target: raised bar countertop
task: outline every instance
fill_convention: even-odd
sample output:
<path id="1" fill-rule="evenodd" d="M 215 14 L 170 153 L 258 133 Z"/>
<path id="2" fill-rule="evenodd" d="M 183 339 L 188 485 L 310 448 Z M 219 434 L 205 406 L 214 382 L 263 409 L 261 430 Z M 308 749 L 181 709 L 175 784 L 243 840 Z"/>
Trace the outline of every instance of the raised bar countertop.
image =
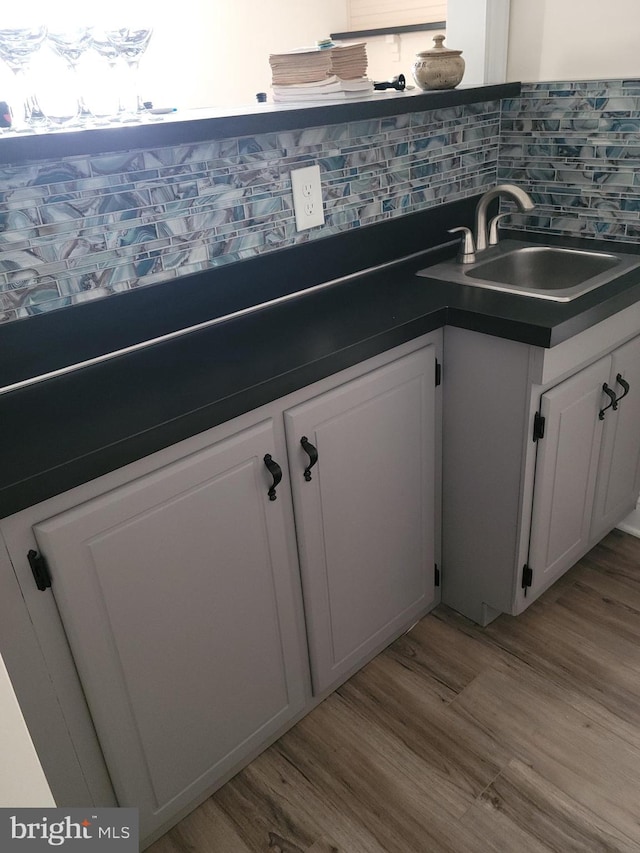
<path id="1" fill-rule="evenodd" d="M 62 129 L 30 134 L 0 133 L 0 164 L 17 164 L 66 156 L 158 148 L 169 145 L 205 142 L 217 139 L 294 130 L 437 109 L 519 96 L 520 82 L 481 86 L 460 86 L 456 89 L 426 92 L 416 89 L 403 91 L 378 91 L 363 98 L 319 104 L 255 104 L 232 109 L 228 107 L 178 111 L 166 115 L 148 116 L 140 123 L 82 129 Z"/>

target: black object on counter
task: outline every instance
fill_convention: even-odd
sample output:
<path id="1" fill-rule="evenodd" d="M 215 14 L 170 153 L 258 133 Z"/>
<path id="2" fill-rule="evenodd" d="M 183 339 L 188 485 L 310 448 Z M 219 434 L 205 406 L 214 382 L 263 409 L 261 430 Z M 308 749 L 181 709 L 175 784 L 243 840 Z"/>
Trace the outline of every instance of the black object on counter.
<path id="1" fill-rule="evenodd" d="M 12 117 L 10 107 L 6 101 L 0 101 L 0 127 L 6 128 L 11 127 L 12 123 Z"/>
<path id="2" fill-rule="evenodd" d="M 256 94 L 256 98 L 258 103 L 265 103 L 267 100 L 267 94 L 264 92 L 260 92 Z"/>
<path id="3" fill-rule="evenodd" d="M 374 82 L 374 90 L 384 90 L 392 88 L 398 91 L 403 91 L 406 87 L 406 80 L 405 75 L 401 74 L 394 77 L 389 81 L 381 82 Z"/>

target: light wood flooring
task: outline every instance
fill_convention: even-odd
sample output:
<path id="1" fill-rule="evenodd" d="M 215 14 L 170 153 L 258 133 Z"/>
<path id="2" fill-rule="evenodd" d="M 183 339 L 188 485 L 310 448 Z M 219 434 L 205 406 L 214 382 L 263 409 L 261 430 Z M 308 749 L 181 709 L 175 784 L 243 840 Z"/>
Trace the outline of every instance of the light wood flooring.
<path id="1" fill-rule="evenodd" d="M 188 817 L 150 848 L 150 853 L 440 853 L 640 851 L 640 540 L 615 530 L 519 618 L 503 616 L 483 630 L 441 605 L 368 665 Z"/>

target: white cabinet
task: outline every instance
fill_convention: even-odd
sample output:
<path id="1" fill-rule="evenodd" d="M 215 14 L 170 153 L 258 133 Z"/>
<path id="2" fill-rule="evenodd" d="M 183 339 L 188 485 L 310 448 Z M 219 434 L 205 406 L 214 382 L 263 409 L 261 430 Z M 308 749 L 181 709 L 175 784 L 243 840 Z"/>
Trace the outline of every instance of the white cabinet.
<path id="1" fill-rule="evenodd" d="M 380 356 L 3 521 L 0 526 L 74 737 L 73 706 L 63 681 L 62 637 L 66 637 L 119 805 L 139 807 L 142 839 L 150 840 L 215 789 L 317 702 L 436 603 L 434 583 L 435 537 L 435 344 L 422 339 Z M 37 592 L 26 559 L 31 549 L 44 555 L 52 580 L 51 591 Z M 320 455 L 306 480 L 310 456 L 299 442 L 304 435 Z"/>
<path id="2" fill-rule="evenodd" d="M 341 681 L 362 657 L 370 654 L 434 603 L 434 550 L 435 490 L 434 453 L 435 363 L 434 348 L 430 346 L 285 412 L 288 453 L 291 461 L 294 502 L 314 691 L 319 693 Z M 305 478 L 302 472 L 317 455 L 317 460 Z"/>
<path id="3" fill-rule="evenodd" d="M 544 437 L 538 441 L 528 567 L 531 571 L 529 597 L 534 598 L 570 567 L 632 510 L 640 491 L 640 338 L 636 338 L 543 394 L 540 403 L 540 414 L 544 419 Z"/>
<path id="4" fill-rule="evenodd" d="M 447 380 L 444 395 L 443 488 L 443 601 L 480 624 L 486 624 L 502 612 L 518 615 L 634 508 L 640 487 L 640 306 L 635 305 L 548 350 L 460 329 L 446 329 Z M 540 417 L 544 423 L 544 436 L 539 436 Z"/>

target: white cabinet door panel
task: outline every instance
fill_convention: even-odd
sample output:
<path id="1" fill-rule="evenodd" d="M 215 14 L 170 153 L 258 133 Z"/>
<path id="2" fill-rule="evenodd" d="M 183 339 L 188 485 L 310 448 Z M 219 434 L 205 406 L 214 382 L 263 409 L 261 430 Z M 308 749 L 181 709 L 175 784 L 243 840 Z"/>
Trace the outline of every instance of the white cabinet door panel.
<path id="1" fill-rule="evenodd" d="M 271 479 L 263 464 L 264 453 L 275 453 L 272 421 L 265 421 L 215 445 L 35 526 L 34 533 L 51 567 L 52 586 L 120 804 L 140 807 L 143 838 L 184 805 L 189 805 L 201 790 L 304 707 L 307 672 L 298 630 L 301 606 L 283 509 L 287 494 L 272 502 L 266 495 Z"/>
<path id="2" fill-rule="evenodd" d="M 533 584 L 529 594 L 533 599 L 586 552 L 590 538 L 590 527 L 603 422 L 597 415 L 607 400 L 601 388 L 609 379 L 611 359 L 607 356 L 542 395 L 540 412 L 545 418 L 545 436 L 539 443 L 536 464 L 529 563 L 533 573 Z"/>
<path id="3" fill-rule="evenodd" d="M 434 347 L 427 347 L 284 413 L 312 669 L 314 692 L 319 693 L 334 684 L 359 661 L 378 648 L 412 617 L 424 611 L 434 598 Z M 309 460 L 299 442 L 304 435 L 317 449 L 319 458 L 308 483 L 302 473 Z"/>

